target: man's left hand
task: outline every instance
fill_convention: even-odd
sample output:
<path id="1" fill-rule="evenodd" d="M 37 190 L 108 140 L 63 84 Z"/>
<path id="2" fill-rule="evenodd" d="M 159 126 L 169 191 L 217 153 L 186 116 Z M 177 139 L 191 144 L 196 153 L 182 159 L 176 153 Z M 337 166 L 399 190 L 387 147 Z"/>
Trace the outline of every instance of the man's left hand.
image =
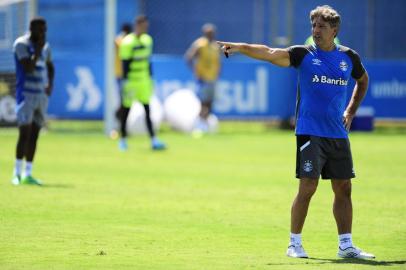
<path id="1" fill-rule="evenodd" d="M 355 115 L 350 113 L 347 111 L 345 111 L 343 115 L 343 120 L 344 126 L 348 132 L 350 130 L 351 124 Z"/>
<path id="2" fill-rule="evenodd" d="M 48 85 L 45 89 L 45 93 L 48 95 L 46 96 L 50 96 L 52 92 L 53 86 L 52 84 L 48 84 Z"/>

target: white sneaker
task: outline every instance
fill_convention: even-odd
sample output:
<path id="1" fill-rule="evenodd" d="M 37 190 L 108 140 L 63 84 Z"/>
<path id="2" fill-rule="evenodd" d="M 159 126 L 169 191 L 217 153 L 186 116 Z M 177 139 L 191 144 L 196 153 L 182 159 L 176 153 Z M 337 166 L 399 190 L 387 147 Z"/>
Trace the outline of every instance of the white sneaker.
<path id="1" fill-rule="evenodd" d="M 287 250 L 286 254 L 288 257 L 299 258 L 308 258 L 308 256 L 304 249 L 302 245 L 298 246 L 292 245 L 290 245 Z"/>
<path id="2" fill-rule="evenodd" d="M 343 249 L 342 250 L 339 246 L 339 250 L 337 254 L 339 258 L 349 258 L 368 259 L 373 259 L 376 257 L 372 254 L 367 253 L 356 247 L 350 247 Z"/>

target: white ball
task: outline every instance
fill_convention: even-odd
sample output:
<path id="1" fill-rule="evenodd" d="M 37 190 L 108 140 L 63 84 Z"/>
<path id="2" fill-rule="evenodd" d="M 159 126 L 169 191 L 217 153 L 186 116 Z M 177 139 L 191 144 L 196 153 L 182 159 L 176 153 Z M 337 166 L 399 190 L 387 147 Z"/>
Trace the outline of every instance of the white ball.
<path id="1" fill-rule="evenodd" d="M 166 119 L 171 127 L 177 130 L 185 132 L 190 132 L 193 130 L 201 109 L 201 105 L 199 99 L 193 91 L 189 89 L 179 89 L 168 96 L 164 102 L 164 108 Z"/>
<path id="2" fill-rule="evenodd" d="M 147 134 L 147 129 L 145 117 L 145 110 L 142 104 L 138 102 L 134 102 L 130 110 L 126 125 L 129 134 Z M 154 130 L 158 130 L 162 122 L 164 117 L 164 113 L 163 108 L 161 103 L 156 96 L 152 96 L 150 103 L 150 108 L 151 120 L 153 124 Z"/>

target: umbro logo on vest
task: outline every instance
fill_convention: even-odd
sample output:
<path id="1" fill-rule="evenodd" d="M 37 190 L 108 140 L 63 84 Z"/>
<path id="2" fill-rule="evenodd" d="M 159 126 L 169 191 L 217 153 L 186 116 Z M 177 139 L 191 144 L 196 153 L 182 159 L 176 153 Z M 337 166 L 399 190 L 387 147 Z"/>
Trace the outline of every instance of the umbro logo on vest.
<path id="1" fill-rule="evenodd" d="M 322 61 L 320 59 L 314 58 L 312 60 L 313 65 L 317 65 L 320 66 Z"/>
<path id="2" fill-rule="evenodd" d="M 341 78 L 336 79 L 328 78 L 327 76 L 323 76 L 325 75 L 319 77 L 319 76 L 315 74 L 312 79 L 312 82 L 315 83 L 321 83 L 325 84 L 338 85 L 345 86 L 348 84 L 348 80 L 345 80 Z"/>

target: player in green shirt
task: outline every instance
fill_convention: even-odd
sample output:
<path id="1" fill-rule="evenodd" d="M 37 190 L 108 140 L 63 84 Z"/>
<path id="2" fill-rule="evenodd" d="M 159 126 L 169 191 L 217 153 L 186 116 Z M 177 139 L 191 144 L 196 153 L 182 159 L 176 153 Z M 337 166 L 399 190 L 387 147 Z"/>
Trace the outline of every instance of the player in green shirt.
<path id="1" fill-rule="evenodd" d="M 151 36 L 147 34 L 149 24 L 146 16 L 140 14 L 135 21 L 135 31 L 124 37 L 119 47 L 119 56 L 123 65 L 123 77 L 122 112 L 120 121 L 121 129 L 121 136 L 119 146 L 121 150 L 128 150 L 126 124 L 128 116 L 132 103 L 136 100 L 142 104 L 145 110 L 146 118 L 146 123 L 153 150 L 161 150 L 166 148 L 164 143 L 159 140 L 156 136 L 151 119 L 150 112 L 150 101 L 153 91 L 153 84 L 151 70 L 150 58 L 152 54 L 153 40 Z"/>

